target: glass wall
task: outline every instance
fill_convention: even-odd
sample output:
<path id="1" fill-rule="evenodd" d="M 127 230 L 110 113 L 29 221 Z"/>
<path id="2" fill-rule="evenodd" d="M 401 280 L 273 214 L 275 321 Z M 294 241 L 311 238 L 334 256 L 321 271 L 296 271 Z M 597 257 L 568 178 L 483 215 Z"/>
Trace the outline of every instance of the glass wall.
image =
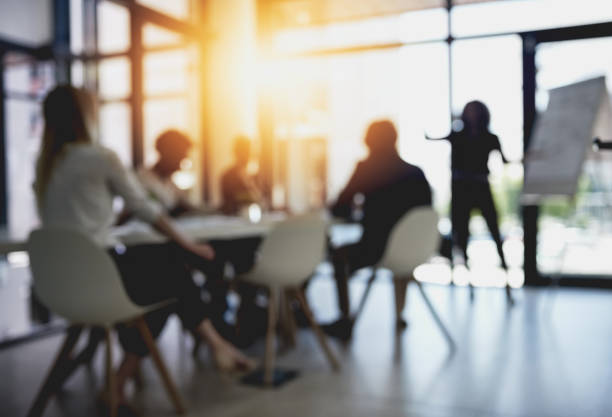
<path id="1" fill-rule="evenodd" d="M 54 65 L 50 62 L 38 62 L 27 56 L 19 54 L 6 54 L 2 63 L 4 74 L 4 80 L 5 90 L 4 94 L 6 129 L 6 144 L 8 207 L 8 229 L 12 235 L 25 237 L 31 229 L 37 225 L 38 219 L 34 195 L 32 186 L 34 181 L 35 165 L 39 149 L 43 126 L 41 107 L 41 102 L 45 94 L 55 84 Z"/>
<path id="2" fill-rule="evenodd" d="M 504 248 L 510 264 L 516 271 L 522 264 L 522 230 L 519 215 L 519 198 L 523 175 L 522 41 L 519 35 L 512 35 L 454 41 L 448 49 L 448 14 L 443 8 L 314 28 L 284 31 L 274 39 L 277 53 L 305 54 L 313 57 L 289 58 L 271 63 L 267 76 L 276 80 L 267 90 L 275 99 L 274 123 L 276 141 L 286 141 L 285 149 L 298 146 L 292 143 L 309 138 L 323 138 L 327 151 L 327 169 L 324 181 L 328 203 L 334 200 L 350 176 L 357 162 L 366 155 L 363 139 L 367 127 L 372 121 L 383 118 L 392 120 L 398 128 L 400 154 L 407 161 L 422 167 L 434 191 L 434 204 L 443 217 L 441 229 L 449 232 L 450 186 L 450 147 L 448 143 L 427 141 L 424 136 L 444 137 L 451 131 L 451 118 L 459 116 L 464 105 L 471 100 L 481 100 L 491 109 L 491 128 L 500 138 L 504 152 L 512 162 L 505 166 L 499 155 L 494 153 L 490 161 L 491 182 L 500 217 L 502 233 L 506 238 Z M 471 222 L 472 239 L 470 257 L 496 269 L 498 258 L 484 221 L 477 215 Z M 306 199 L 288 195 L 288 184 L 293 184 L 287 166 L 299 165 L 290 160 L 284 164 L 277 162 L 276 197 L 290 207 L 302 207 Z M 477 277 L 481 285 L 504 285 L 506 277 L 488 273 Z M 523 282 L 522 274 L 512 274 L 513 286 Z M 452 15 L 453 20 L 472 18 Z M 276 158 L 288 158 L 282 150 Z M 445 278 L 438 282 L 451 282 Z"/>
<path id="3" fill-rule="evenodd" d="M 517 267 L 522 266 L 523 247 L 519 197 L 522 189 L 523 171 L 522 163 L 523 145 L 522 41 L 518 35 L 503 36 L 465 40 L 459 40 L 453 43 L 452 56 L 453 114 L 460 115 L 465 104 L 473 100 L 480 100 L 486 104 L 491 114 L 490 130 L 499 137 L 504 154 L 511 163 L 503 164 L 500 154 L 496 152 L 492 153 L 489 160 L 490 173 L 489 177 L 499 217 L 501 231 L 505 239 L 504 250 L 510 266 Z M 489 231 L 483 218 L 479 216 L 473 216 L 470 225 L 472 239 L 469 248 L 471 259 L 479 259 L 479 265 L 488 260 L 495 265 L 499 261 L 494 243 L 489 237 Z"/>
<path id="4" fill-rule="evenodd" d="M 607 152 L 589 152 L 579 184 L 578 193 L 574 199 L 554 200 L 547 200 L 542 204 L 539 227 L 538 266 L 544 274 L 583 274 L 608 275 L 612 269 L 612 258 L 608 255 L 612 249 L 612 155 Z M 612 38 L 595 39 L 549 43 L 540 45 L 536 54 L 538 92 L 537 97 L 538 111 L 544 111 L 548 103 L 548 90 L 600 76 L 606 76 L 608 92 L 612 89 L 612 59 L 607 52 L 612 48 Z M 612 115 L 609 108 L 603 107 L 605 117 L 609 120 Z M 603 137 L 602 140 L 611 140 L 612 137 Z"/>
<path id="5" fill-rule="evenodd" d="M 446 43 L 435 43 L 389 50 L 278 62 L 273 65 L 276 70 L 271 77 L 277 80 L 273 94 L 275 102 L 275 136 L 278 141 L 291 141 L 324 140 L 327 151 L 326 171 L 323 185 L 329 200 L 335 198 L 350 176 L 357 162 L 367 155 L 363 140 L 368 124 L 379 119 L 390 119 L 395 123 L 399 133 L 399 149 L 403 157 L 408 161 L 422 166 L 436 190 L 436 205 L 445 209 L 449 200 L 448 150 L 425 140 L 425 132 L 440 135 L 447 134 L 450 127 L 448 107 L 448 53 Z M 288 197 L 286 204 L 297 209 L 300 204 Z M 297 171 L 295 176 L 305 176 Z"/>
<path id="6" fill-rule="evenodd" d="M 154 149 L 154 139 L 164 130 L 173 128 L 183 130 L 195 141 L 193 163 L 186 163 L 184 172 L 179 177 L 181 187 L 199 190 L 200 155 L 199 102 L 200 90 L 198 69 L 199 57 L 196 45 L 187 43 L 183 35 L 149 22 L 145 13 L 138 19 L 142 24 L 142 46 L 144 50 L 142 61 L 143 77 L 140 81 L 143 94 L 142 101 L 135 102 L 133 79 L 134 66 L 131 39 L 131 15 L 135 7 L 105 0 L 70 0 L 71 53 L 70 78 L 73 85 L 91 90 L 96 95 L 98 117 L 96 141 L 115 151 L 126 166 L 133 165 L 134 125 L 134 104 L 142 109 L 144 163 L 150 164 L 158 158 Z M 39 149 L 42 130 L 41 101 L 47 91 L 55 85 L 55 66 L 51 63 L 41 62 L 23 55 L 7 54 L 3 59 L 5 93 L 7 153 L 8 203 L 8 225 L 12 233 L 26 235 L 38 222 L 32 189 L 34 174 L 34 163 Z M 157 11 L 178 18 L 191 17 L 190 0 L 171 2 L 143 2 Z"/>
<path id="7" fill-rule="evenodd" d="M 182 170 L 173 179 L 181 189 L 193 188 L 200 190 L 195 184 L 201 184 L 196 172 L 201 172 L 200 165 L 201 158 L 200 127 L 201 114 L 199 109 L 200 83 L 198 68 L 198 51 L 195 45 L 190 45 L 159 31 L 154 35 L 155 26 L 151 25 L 143 29 L 149 31 L 145 38 L 145 48 L 152 48 L 161 44 L 170 45 L 180 42 L 178 47 L 169 46 L 161 51 L 146 52 L 143 59 L 144 73 L 144 160 L 146 167 L 154 164 L 158 157 L 155 145 L 157 137 L 165 131 L 171 129 L 176 129 L 187 134 L 194 143 L 189 160 L 184 162 Z"/>
<path id="8" fill-rule="evenodd" d="M 493 1 L 453 7 L 451 16 L 452 22 L 452 34 L 456 37 L 478 36 L 496 34 L 513 33 L 604 22 L 612 20 L 612 3 L 607 0 L 513 0 L 509 1 Z"/>

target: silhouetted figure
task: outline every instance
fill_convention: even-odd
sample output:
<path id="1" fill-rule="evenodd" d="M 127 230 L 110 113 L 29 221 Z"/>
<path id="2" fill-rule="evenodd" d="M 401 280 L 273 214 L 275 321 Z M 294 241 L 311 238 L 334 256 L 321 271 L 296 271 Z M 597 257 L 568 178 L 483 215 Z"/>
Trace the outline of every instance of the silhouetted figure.
<path id="1" fill-rule="evenodd" d="M 173 180 L 173 175 L 181 169 L 182 162 L 188 158 L 189 152 L 193 145 L 191 140 L 183 133 L 177 130 L 172 129 L 164 132 L 156 139 L 155 146 L 159 157 L 156 163 L 149 168 L 141 167 L 137 172 L 138 179 L 151 199 L 157 202 L 173 217 L 198 214 L 202 215 L 209 213 L 202 208 L 193 204 L 188 200 L 186 192 L 178 188 Z M 202 289 L 210 296 L 209 308 L 211 320 L 217 329 L 225 336 L 230 336 L 231 330 L 223 318 L 228 308 L 227 298 L 228 286 L 223 279 L 224 270 L 230 248 L 223 241 L 219 242 L 209 241 L 216 254 L 214 261 L 202 262 L 192 259 L 188 262 L 190 266 L 203 272 L 207 278 Z"/>
<path id="2" fill-rule="evenodd" d="M 170 215 L 175 216 L 190 212 L 199 212 L 200 208 L 190 202 L 187 197 L 184 191 L 178 188 L 172 180 L 172 176 L 181 169 L 181 164 L 188 156 L 189 152 L 193 145 L 189 138 L 184 134 L 176 130 L 167 130 L 156 139 L 155 145 L 158 152 L 159 158 L 155 164 L 149 168 L 140 168 L 137 173 L 140 181 L 148 193 L 149 197 L 159 202 L 166 210 Z"/>
<path id="3" fill-rule="evenodd" d="M 350 219 L 354 205 L 355 197 L 359 195 L 363 200 L 361 207 L 362 216 L 360 222 L 363 228 L 363 233 L 359 242 L 331 250 L 337 289 L 338 300 L 341 312 L 341 319 L 324 327 L 329 334 L 346 340 L 351 337 L 353 321 L 350 317 L 350 306 L 348 288 L 348 278 L 358 269 L 376 264 L 382 257 L 391 231 L 400 218 L 414 207 L 431 205 L 431 190 L 426 178 L 421 169 L 402 160 L 396 149 L 397 132 L 391 121 L 378 121 L 371 124 L 366 133 L 365 142 L 369 150 L 369 156 L 364 160 L 359 162 L 348 183 L 342 191 L 331 210 L 335 216 Z"/>
<path id="4" fill-rule="evenodd" d="M 221 181 L 222 203 L 222 211 L 227 214 L 237 214 L 244 208 L 253 203 L 261 204 L 262 200 L 261 193 L 254 178 L 246 171 L 251 157 L 251 143 L 249 139 L 245 137 L 237 137 L 234 142 L 234 154 L 235 160 L 234 165 L 224 172 Z"/>
<path id="5" fill-rule="evenodd" d="M 247 207 L 252 204 L 264 204 L 261 192 L 254 177 L 248 173 L 247 169 L 251 158 L 251 142 L 247 137 L 239 136 L 233 142 L 234 164 L 223 173 L 221 180 L 222 203 L 221 210 L 224 214 L 233 215 L 238 215 Z M 248 346 L 265 333 L 267 310 L 256 303 L 259 288 L 251 284 L 239 282 L 237 289 L 241 299 L 240 305 L 237 315 L 237 336 L 236 341 L 239 346 Z M 251 269 L 255 261 L 255 253 L 261 242 L 261 237 L 239 239 L 220 243 L 228 255 L 228 259 L 237 274 L 244 273 Z"/>
<path id="6" fill-rule="evenodd" d="M 488 109 L 481 101 L 473 101 L 466 104 L 461 117 L 463 128 L 459 131 L 453 131 L 449 136 L 439 139 L 427 138 L 431 140 L 448 140 L 451 146 L 452 191 L 451 204 L 451 216 L 454 244 L 459 246 L 465 258 L 466 266 L 468 259 L 467 250 L 469 235 L 469 223 L 471 210 L 475 208 L 479 209 L 487 224 L 491 234 L 496 244 L 503 268 L 507 270 L 507 265 L 503 251 L 501 238 L 498 223 L 498 218 L 488 179 L 489 170 L 488 165 L 489 154 L 493 151 L 499 151 L 505 164 L 508 161 L 502 151 L 498 137 L 489 131 L 490 114 Z"/>
<path id="7" fill-rule="evenodd" d="M 219 335 L 210 321 L 207 307 L 202 301 L 184 262 L 188 257 L 201 262 L 213 259 L 215 254 L 209 245 L 195 243 L 175 228 L 161 207 L 150 200 L 140 186 L 123 166 L 115 153 L 93 143 L 87 123 L 93 118 L 93 99 L 84 91 L 68 86 L 57 86 L 44 99 L 43 110 L 45 124 L 40 153 L 36 166 L 35 194 L 43 227 L 56 227 L 79 231 L 89 237 L 102 248 L 106 248 L 116 265 L 129 296 L 135 304 L 148 305 L 170 298 L 176 299 L 176 303 L 168 307 L 177 312 L 184 325 L 205 340 L 211 349 L 213 360 L 221 370 L 231 371 L 252 365 L 249 360 Z M 113 201 L 116 196 L 122 197 L 127 207 L 140 219 L 149 223 L 173 242 L 167 245 L 142 245 L 122 247 L 110 231 L 114 223 Z M 117 374 L 115 389 L 118 400 L 123 404 L 125 383 L 136 372 L 141 357 L 148 353 L 146 346 L 133 328 L 120 328 L 120 340 L 126 353 Z M 159 335 L 171 310 L 163 309 L 145 314 L 145 318 L 153 334 Z"/>

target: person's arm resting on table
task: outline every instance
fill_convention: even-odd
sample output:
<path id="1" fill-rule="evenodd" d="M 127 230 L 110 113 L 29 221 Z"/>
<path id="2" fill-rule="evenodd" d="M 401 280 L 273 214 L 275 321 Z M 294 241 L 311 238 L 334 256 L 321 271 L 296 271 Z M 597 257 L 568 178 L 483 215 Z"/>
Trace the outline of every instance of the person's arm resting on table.
<path id="1" fill-rule="evenodd" d="M 161 206 L 148 199 L 136 180 L 123 166 L 117 156 L 113 153 L 109 153 L 109 169 L 108 176 L 110 184 L 109 185 L 112 191 L 123 198 L 127 209 L 134 213 L 136 217 L 151 224 L 157 230 L 184 248 L 206 259 L 214 259 L 214 251 L 210 245 L 204 244 L 197 244 L 182 234 L 179 230 L 175 228 L 170 219 L 164 212 Z"/>

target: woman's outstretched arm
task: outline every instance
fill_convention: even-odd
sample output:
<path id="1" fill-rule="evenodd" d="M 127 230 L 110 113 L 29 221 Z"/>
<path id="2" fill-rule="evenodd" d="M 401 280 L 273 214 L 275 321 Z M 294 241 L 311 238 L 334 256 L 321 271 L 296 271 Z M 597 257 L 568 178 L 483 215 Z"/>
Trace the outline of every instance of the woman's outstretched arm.
<path id="1" fill-rule="evenodd" d="M 426 140 L 437 141 L 446 140 L 450 140 L 451 138 L 452 133 L 444 137 L 439 137 L 435 138 L 430 136 L 426 133 L 424 133 L 424 135 Z"/>

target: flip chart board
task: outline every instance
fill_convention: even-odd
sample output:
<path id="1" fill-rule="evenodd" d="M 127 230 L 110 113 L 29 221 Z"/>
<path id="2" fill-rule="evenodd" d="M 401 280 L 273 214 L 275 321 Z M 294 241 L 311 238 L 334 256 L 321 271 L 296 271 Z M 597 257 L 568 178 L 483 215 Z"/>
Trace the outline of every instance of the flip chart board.
<path id="1" fill-rule="evenodd" d="M 582 172 L 585 160 L 592 146 L 592 140 L 597 135 L 606 135 L 609 130 L 611 115 L 605 77 L 599 77 L 551 90 L 548 108 L 537 119 L 530 146 L 525 157 L 525 169 L 523 195 L 522 199 L 524 203 L 534 202 L 546 196 L 573 196 L 576 192 L 579 178 Z"/>

